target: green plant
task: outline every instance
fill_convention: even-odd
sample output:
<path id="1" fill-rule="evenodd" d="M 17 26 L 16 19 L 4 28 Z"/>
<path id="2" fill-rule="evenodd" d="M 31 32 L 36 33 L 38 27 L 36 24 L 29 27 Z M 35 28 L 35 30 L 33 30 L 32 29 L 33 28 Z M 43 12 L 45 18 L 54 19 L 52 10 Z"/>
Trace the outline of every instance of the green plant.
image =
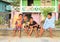
<path id="1" fill-rule="evenodd" d="M 6 22 L 5 17 L 6 19 L 6 14 L 2 14 L 1 16 L 0 14 L 0 24 L 5 24 Z"/>
<path id="2" fill-rule="evenodd" d="M 41 11 L 44 11 L 42 12 L 44 16 L 45 18 L 49 12 L 53 12 L 54 10 L 54 8 L 48 8 L 50 7 L 46 8 L 41 8 Z"/>
<path id="3" fill-rule="evenodd" d="M 10 3 L 14 6 L 20 6 L 20 0 L 11 0 L 14 1 Z"/>
<path id="4" fill-rule="evenodd" d="M 3 22 L 3 18 L 4 17 L 0 16 L 0 24 L 4 23 Z"/>
<path id="5" fill-rule="evenodd" d="M 60 18 L 57 22 L 56 20 L 56 25 L 60 25 Z"/>

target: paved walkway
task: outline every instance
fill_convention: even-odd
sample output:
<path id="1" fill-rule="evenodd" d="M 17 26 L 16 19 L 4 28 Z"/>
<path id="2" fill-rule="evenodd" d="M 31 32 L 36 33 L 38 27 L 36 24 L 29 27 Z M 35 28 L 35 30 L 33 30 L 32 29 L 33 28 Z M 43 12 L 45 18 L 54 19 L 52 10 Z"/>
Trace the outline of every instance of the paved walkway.
<path id="1" fill-rule="evenodd" d="M 56 30 L 56 32 L 54 29 L 53 34 L 53 38 L 50 38 L 49 35 L 49 31 L 45 31 L 42 37 L 35 38 L 35 36 L 34 31 L 31 36 L 33 38 L 28 38 L 24 31 L 22 31 L 21 36 L 23 37 L 19 38 L 18 36 L 14 37 L 12 37 L 12 31 L 2 30 L 0 30 L 0 42 L 60 42 L 60 30 Z M 38 32 L 39 34 L 39 31 Z"/>
<path id="2" fill-rule="evenodd" d="M 23 38 L 15 37 L 5 37 L 7 36 L 3 37 L 5 36 L 0 36 L 0 42 L 60 42 L 60 38 L 54 37 L 55 38 L 45 37 L 35 38 L 31 38 L 21 37 Z"/>

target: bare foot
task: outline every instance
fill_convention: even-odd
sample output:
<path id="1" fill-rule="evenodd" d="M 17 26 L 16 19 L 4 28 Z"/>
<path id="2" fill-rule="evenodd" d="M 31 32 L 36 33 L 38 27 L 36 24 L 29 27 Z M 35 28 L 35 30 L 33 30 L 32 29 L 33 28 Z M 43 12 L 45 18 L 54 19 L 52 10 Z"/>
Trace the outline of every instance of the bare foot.
<path id="1" fill-rule="evenodd" d="M 21 36 L 17 36 L 20 38 L 21 38 Z"/>
<path id="2" fill-rule="evenodd" d="M 39 35 L 36 35 L 36 39 L 38 36 Z"/>
<path id="3" fill-rule="evenodd" d="M 12 35 L 14 37 L 17 35 Z"/>
<path id="4" fill-rule="evenodd" d="M 50 36 L 50 38 L 53 38 L 53 36 Z"/>
<path id="5" fill-rule="evenodd" d="M 28 36 L 28 38 L 31 38 L 31 36 Z"/>

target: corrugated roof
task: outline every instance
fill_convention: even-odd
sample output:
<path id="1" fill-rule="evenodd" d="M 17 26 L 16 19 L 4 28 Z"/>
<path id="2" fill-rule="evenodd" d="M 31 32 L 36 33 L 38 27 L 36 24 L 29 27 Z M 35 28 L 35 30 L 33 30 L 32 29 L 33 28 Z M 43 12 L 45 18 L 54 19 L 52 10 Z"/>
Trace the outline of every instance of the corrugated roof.
<path id="1" fill-rule="evenodd" d="M 7 3 L 8 4 L 12 4 L 10 3 L 9 2 L 0 0 L 0 2 Z"/>
<path id="2" fill-rule="evenodd" d="M 0 15 L 5 14 L 11 14 L 11 12 L 0 12 Z"/>

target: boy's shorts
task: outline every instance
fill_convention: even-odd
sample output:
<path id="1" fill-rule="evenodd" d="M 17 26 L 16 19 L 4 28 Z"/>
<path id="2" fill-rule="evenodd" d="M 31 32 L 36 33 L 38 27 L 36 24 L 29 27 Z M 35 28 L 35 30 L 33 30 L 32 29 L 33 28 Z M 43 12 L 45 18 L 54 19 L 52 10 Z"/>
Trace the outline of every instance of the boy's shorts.
<path id="1" fill-rule="evenodd" d="M 30 24 L 29 27 L 30 29 L 30 26 L 33 26 L 34 29 L 36 27 L 37 29 L 37 26 L 35 26 L 32 24 Z"/>
<path id="2" fill-rule="evenodd" d="M 40 28 L 38 24 L 38 26 L 30 25 L 29 26 L 30 29 L 30 26 L 34 26 L 32 27 L 35 28 L 39 29 Z"/>
<path id="3" fill-rule="evenodd" d="M 47 29 L 52 28 L 52 29 L 56 27 L 53 25 L 49 25 L 47 26 L 43 26 L 43 29 Z"/>
<path id="4" fill-rule="evenodd" d="M 30 26 L 26 25 L 23 27 L 26 28 Z"/>
<path id="5" fill-rule="evenodd" d="M 14 28 L 14 31 L 20 31 L 21 29 L 21 27 L 18 27 Z"/>

